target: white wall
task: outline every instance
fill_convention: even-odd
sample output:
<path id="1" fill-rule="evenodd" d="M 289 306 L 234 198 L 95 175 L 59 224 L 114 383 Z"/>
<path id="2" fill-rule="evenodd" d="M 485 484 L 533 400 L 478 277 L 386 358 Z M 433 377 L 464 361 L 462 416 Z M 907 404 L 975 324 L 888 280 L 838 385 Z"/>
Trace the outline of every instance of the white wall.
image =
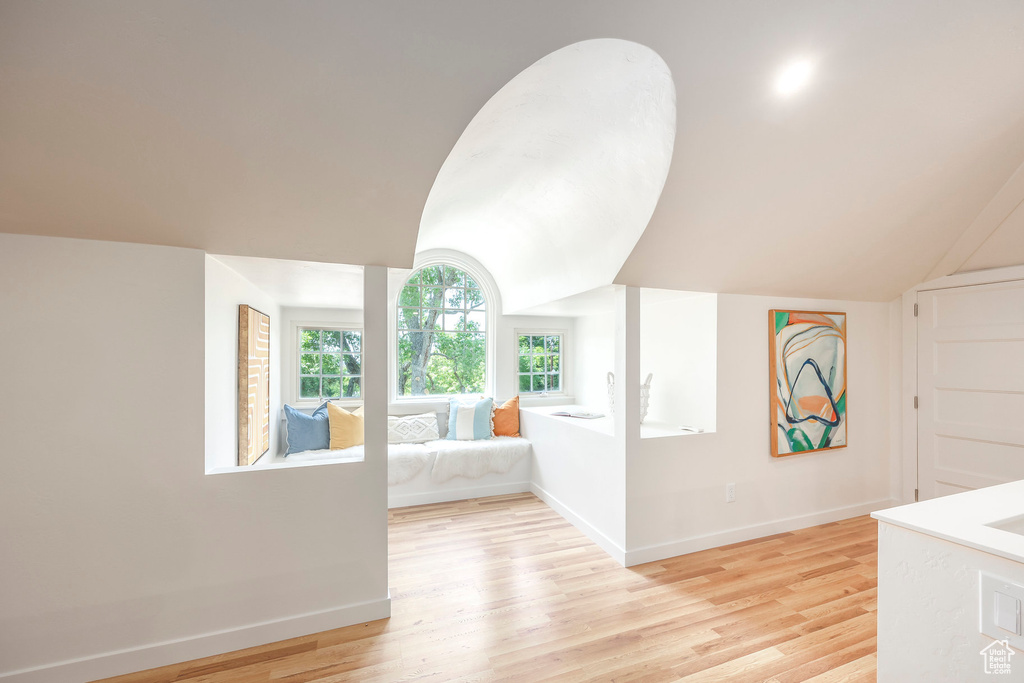
<path id="1" fill-rule="evenodd" d="M 587 398 L 578 402 L 593 410 L 606 413 L 606 417 L 592 421 L 544 415 L 544 409 L 526 410 L 521 412 L 522 434 L 533 443 L 534 459 L 532 491 L 585 533 L 621 564 L 626 561 L 626 497 L 627 443 L 639 437 L 637 363 L 626 360 L 631 352 L 634 362 L 639 342 L 639 295 L 634 288 L 619 287 L 609 292 L 612 313 L 588 315 L 575 319 L 575 340 L 572 346 L 575 358 L 577 387 Z M 609 370 L 616 374 L 615 414 L 608 415 L 606 386 L 603 381 Z M 628 397 L 625 387 L 631 383 L 620 379 L 628 376 L 636 387 L 634 394 Z M 636 423 L 631 429 L 626 427 L 627 414 L 636 415 Z M 628 353 L 615 354 L 617 348 L 625 349 Z M 596 378 L 599 371 L 602 382 L 598 385 Z"/>
<path id="2" fill-rule="evenodd" d="M 890 498 L 899 502 L 911 502 L 913 498 L 905 500 L 903 494 L 905 488 L 904 469 L 901 457 L 903 438 L 903 415 L 901 394 L 904 380 L 903 375 L 903 343 L 902 298 L 897 298 L 889 303 L 889 361 L 888 365 L 889 379 L 889 436 Z M 913 487 L 917 485 L 915 475 Z"/>
<path id="3" fill-rule="evenodd" d="M 627 548 L 630 564 L 674 555 L 869 512 L 890 505 L 889 374 L 889 304 L 875 303 L 719 295 L 717 433 L 640 440 L 638 451 L 629 455 L 627 474 Z M 774 308 L 847 311 L 848 315 L 849 447 L 774 459 L 769 454 L 768 370 L 767 364 L 768 310 Z M 725 503 L 725 485 L 736 483 L 736 502 Z"/>
<path id="4" fill-rule="evenodd" d="M 118 674 L 387 616 L 386 467 L 383 454 L 383 413 L 367 420 L 367 460 L 363 463 L 204 475 L 204 253 L 185 249 L 0 234 L 0 315 L 6 330 L 0 337 L 0 521 L 0 678 L 12 681 L 79 681 Z M 382 378 L 378 401 L 384 405 Z"/>
<path id="5" fill-rule="evenodd" d="M 717 337 L 717 295 L 663 290 L 641 289 L 641 335 L 640 376 L 642 381 L 652 372 L 650 408 L 645 422 L 677 426 L 684 425 L 701 428 L 708 432 L 715 431 L 717 382 L 716 369 Z"/>
<path id="6" fill-rule="evenodd" d="M 987 228 L 992 230 L 980 243 L 975 239 L 969 243 L 974 249 L 956 269 L 959 273 L 1020 265 L 1024 265 L 1024 163 L 1015 173 L 1000 190 L 971 227 Z M 963 240 L 973 235 L 964 232 Z M 962 258 L 964 252 L 958 252 Z M 1000 221 L 999 216 L 1004 216 Z"/>
<path id="7" fill-rule="evenodd" d="M 236 466 L 238 461 L 238 306 L 245 303 L 270 317 L 270 349 L 271 359 L 270 388 L 270 450 L 260 459 L 271 460 L 280 452 L 281 428 L 280 418 L 282 401 L 282 343 L 284 326 L 279 305 L 252 283 L 214 257 L 205 255 L 205 353 L 206 387 L 205 394 L 206 470 Z"/>
<path id="8" fill-rule="evenodd" d="M 576 403 L 596 412 L 609 413 L 607 386 L 607 373 L 615 371 L 616 346 L 615 341 L 615 315 L 613 311 L 575 318 L 574 339 L 572 347 L 574 354 L 573 360 Z"/>
<path id="9" fill-rule="evenodd" d="M 552 417 L 525 409 L 521 413 L 522 435 L 532 442 L 534 455 L 531 487 L 535 494 L 580 529 L 618 561 L 624 562 L 624 497 L 622 493 L 624 482 L 624 456 L 611 431 L 597 431 L 587 422 L 572 423 L 570 418 Z"/>

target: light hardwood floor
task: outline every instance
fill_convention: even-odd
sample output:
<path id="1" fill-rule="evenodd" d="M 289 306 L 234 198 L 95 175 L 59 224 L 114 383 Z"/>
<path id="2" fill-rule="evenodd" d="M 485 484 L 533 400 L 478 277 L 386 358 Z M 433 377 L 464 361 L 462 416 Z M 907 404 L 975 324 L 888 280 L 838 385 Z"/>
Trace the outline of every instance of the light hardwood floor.
<path id="1" fill-rule="evenodd" d="M 708 681 L 794 683 L 875 680 L 876 622 L 876 522 L 860 517 L 624 569 L 532 494 L 513 495 L 393 510 L 390 515 L 390 583 L 393 601 L 392 618 L 108 680 L 126 683 L 185 681 L 196 683 L 435 681 Z"/>

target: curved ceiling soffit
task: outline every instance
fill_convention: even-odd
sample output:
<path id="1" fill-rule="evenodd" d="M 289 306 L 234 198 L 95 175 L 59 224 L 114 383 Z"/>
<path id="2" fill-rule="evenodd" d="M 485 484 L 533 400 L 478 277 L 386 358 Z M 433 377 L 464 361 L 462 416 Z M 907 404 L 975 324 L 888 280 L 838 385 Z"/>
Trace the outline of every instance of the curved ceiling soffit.
<path id="1" fill-rule="evenodd" d="M 511 313 L 612 283 L 648 224 L 664 186 L 672 156 L 676 123 L 675 91 L 669 67 L 654 51 L 640 44 L 618 39 L 596 39 L 573 44 L 547 55 L 510 80 L 479 111 L 466 128 L 439 171 L 422 214 L 416 250 L 455 249 L 473 257 L 489 270 L 501 292 L 506 312 Z"/>

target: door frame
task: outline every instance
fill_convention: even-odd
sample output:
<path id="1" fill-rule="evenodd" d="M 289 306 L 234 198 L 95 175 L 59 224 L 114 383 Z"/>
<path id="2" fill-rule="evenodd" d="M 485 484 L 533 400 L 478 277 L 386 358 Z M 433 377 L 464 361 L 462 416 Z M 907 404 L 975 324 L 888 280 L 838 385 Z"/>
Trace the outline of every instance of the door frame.
<path id="1" fill-rule="evenodd" d="M 917 328 L 918 318 L 913 315 L 919 292 L 1024 280 L 1024 266 L 1013 266 L 951 275 L 918 284 L 906 291 L 899 300 L 901 325 L 898 330 L 891 330 L 892 335 L 899 333 L 902 347 L 902 362 L 900 366 L 900 390 L 898 396 L 890 396 L 890 408 L 893 419 L 891 442 L 899 444 L 900 466 L 891 470 L 899 473 L 899 486 L 893 485 L 892 490 L 898 493 L 901 504 L 913 503 L 918 485 L 918 415 L 913 402 L 918 393 L 918 339 Z M 889 367 L 895 369 L 896 365 L 894 358 Z"/>

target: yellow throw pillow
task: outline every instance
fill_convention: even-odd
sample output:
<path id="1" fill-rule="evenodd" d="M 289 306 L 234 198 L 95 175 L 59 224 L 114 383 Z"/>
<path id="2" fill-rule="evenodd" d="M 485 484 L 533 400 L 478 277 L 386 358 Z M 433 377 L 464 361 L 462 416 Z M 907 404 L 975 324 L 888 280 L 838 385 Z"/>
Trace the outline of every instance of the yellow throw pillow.
<path id="1" fill-rule="evenodd" d="M 330 433 L 330 449 L 343 449 L 364 444 L 364 419 L 362 415 L 363 410 L 361 406 L 351 413 L 331 403 L 328 403 L 328 413 Z"/>

